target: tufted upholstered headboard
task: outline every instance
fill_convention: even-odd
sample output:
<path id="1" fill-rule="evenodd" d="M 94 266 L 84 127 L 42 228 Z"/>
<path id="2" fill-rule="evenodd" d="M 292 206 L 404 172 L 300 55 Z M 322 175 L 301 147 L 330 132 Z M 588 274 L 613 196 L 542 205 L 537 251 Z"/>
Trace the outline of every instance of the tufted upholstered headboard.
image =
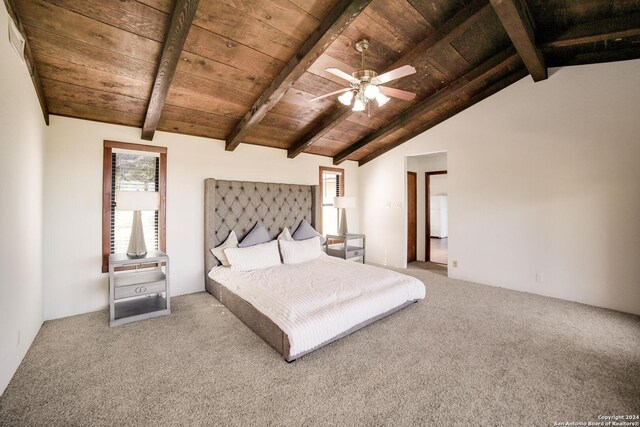
<path id="1" fill-rule="evenodd" d="M 207 275 L 212 267 L 219 263 L 209 250 L 225 241 L 231 230 L 235 231 L 240 241 L 249 232 L 257 220 L 261 220 L 273 239 L 287 226 L 292 233 L 304 218 L 315 227 L 321 207 L 318 186 L 221 180 L 209 178 L 205 180 L 205 283 L 208 291 L 217 297 L 219 293 L 215 291 L 217 286 Z"/>

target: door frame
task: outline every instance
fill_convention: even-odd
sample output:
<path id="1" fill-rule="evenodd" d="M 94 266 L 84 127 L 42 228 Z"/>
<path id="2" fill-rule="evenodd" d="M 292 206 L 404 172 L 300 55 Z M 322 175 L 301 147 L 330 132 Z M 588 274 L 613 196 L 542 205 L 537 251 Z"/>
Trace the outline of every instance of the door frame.
<path id="1" fill-rule="evenodd" d="M 425 262 L 431 262 L 430 259 L 431 254 L 430 245 L 431 234 L 430 225 L 430 175 L 446 175 L 448 170 L 440 170 L 438 171 L 425 172 L 425 227 Z"/>
<path id="2" fill-rule="evenodd" d="M 417 261 L 418 257 L 417 256 L 417 242 L 418 238 L 417 231 L 417 220 L 418 216 L 417 203 L 418 194 L 417 187 L 418 187 L 417 172 L 407 171 L 407 258 L 407 262 Z M 409 258 L 408 248 L 409 246 L 409 216 L 410 212 L 409 199 L 410 199 L 409 195 L 409 191 L 408 176 L 410 175 L 415 177 L 415 194 L 414 198 L 415 206 L 416 233 L 414 237 L 416 246 L 415 253 L 415 259 L 410 261 Z"/>

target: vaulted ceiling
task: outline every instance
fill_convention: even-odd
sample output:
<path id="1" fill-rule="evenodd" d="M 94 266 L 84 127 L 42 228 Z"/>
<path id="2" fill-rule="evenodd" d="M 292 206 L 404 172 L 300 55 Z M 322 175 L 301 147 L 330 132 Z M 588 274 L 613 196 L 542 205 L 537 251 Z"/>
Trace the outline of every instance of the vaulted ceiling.
<path id="1" fill-rule="evenodd" d="M 347 159 L 365 163 L 530 74 L 536 82 L 547 78 L 547 67 L 553 67 L 640 58 L 640 0 L 143 0 L 4 0 L 10 14 L 27 37 L 27 62 L 46 117 L 51 114 L 140 127 L 144 139 L 152 139 L 156 130 L 223 139 L 229 151 L 241 144 L 255 144 L 288 150 L 289 158 L 303 152 L 332 157 L 336 165 Z M 406 64 L 416 67 L 417 73 L 386 85 L 418 94 L 413 101 L 395 99 L 368 112 L 353 112 L 333 97 L 311 102 L 311 98 L 344 88 L 348 83 L 325 70 L 332 66 L 351 73 L 360 68 L 360 57 L 353 44 L 368 38 L 367 65 L 380 73 Z"/>

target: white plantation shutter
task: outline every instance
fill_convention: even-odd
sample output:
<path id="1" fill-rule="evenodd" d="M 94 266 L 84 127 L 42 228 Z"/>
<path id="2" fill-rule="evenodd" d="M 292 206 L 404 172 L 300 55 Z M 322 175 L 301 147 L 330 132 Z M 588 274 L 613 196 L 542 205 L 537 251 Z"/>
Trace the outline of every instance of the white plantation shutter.
<path id="1" fill-rule="evenodd" d="M 126 152 L 114 151 L 112 155 L 111 219 L 111 232 L 110 253 L 122 253 L 127 252 L 133 219 L 133 211 L 116 210 L 115 196 L 117 191 L 144 191 L 157 192 L 159 185 L 159 157 L 151 153 Z M 158 211 L 141 211 L 146 245 L 148 250 L 159 249 L 158 216 Z"/>
<path id="2" fill-rule="evenodd" d="M 341 195 L 341 187 L 343 184 L 343 173 L 338 171 L 328 170 L 323 170 L 322 175 L 322 221 L 323 225 L 322 229 L 324 234 L 337 234 L 338 226 L 338 209 L 334 207 L 334 198 Z"/>

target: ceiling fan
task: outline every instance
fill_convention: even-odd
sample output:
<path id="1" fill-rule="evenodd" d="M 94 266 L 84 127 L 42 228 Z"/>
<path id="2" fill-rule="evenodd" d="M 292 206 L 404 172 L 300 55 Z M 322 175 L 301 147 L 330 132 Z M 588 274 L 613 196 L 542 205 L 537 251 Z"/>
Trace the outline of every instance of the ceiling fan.
<path id="1" fill-rule="evenodd" d="M 312 99 L 313 101 L 341 93 L 338 99 L 343 105 L 350 105 L 354 99 L 352 110 L 355 112 L 363 111 L 370 106 L 369 102 L 375 100 L 380 108 L 390 100 L 389 96 L 405 100 L 413 100 L 417 94 L 403 90 L 382 86 L 382 84 L 416 73 L 415 67 L 409 65 L 405 65 L 391 71 L 378 75 L 376 71 L 365 68 L 365 51 L 369 48 L 369 43 L 367 39 L 359 40 L 355 45 L 355 49 L 362 54 L 362 62 L 361 69 L 350 74 L 336 68 L 327 68 L 326 71 L 349 82 L 350 87 L 335 91 Z"/>

